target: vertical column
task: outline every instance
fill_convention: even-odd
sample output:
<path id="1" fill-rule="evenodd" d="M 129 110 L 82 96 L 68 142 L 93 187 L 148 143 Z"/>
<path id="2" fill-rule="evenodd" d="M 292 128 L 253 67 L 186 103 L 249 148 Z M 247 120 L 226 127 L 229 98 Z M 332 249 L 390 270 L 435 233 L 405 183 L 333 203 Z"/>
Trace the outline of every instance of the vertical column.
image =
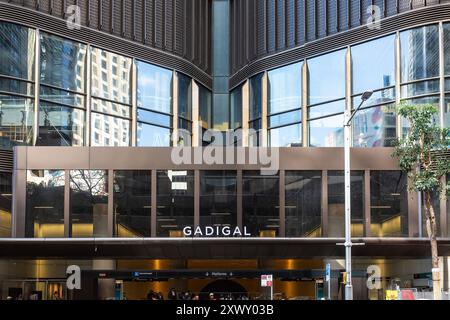
<path id="1" fill-rule="evenodd" d="M 66 169 L 65 171 L 65 175 L 64 196 L 64 237 L 68 238 L 72 237 L 71 223 L 70 218 L 71 217 L 70 212 L 70 169 Z"/>
<path id="2" fill-rule="evenodd" d="M 352 101 L 352 68 L 352 63 L 351 50 L 350 46 L 347 47 L 346 56 L 346 110 L 351 114 L 353 108 Z M 351 148 L 353 144 L 353 125 L 350 125 L 349 132 L 350 130 L 349 144 Z M 344 131 L 345 133 L 345 129 L 344 127 Z M 344 118 L 345 120 L 345 115 Z"/>
<path id="3" fill-rule="evenodd" d="M 418 193 L 413 191 L 410 191 L 410 187 L 412 182 L 410 178 L 407 179 L 408 199 L 408 229 L 409 237 L 418 237 L 421 232 L 421 230 L 419 230 L 419 226 L 421 226 L 421 222 L 419 222 L 419 217 L 418 212 L 419 208 Z"/>
<path id="4" fill-rule="evenodd" d="M 279 220 L 279 227 L 280 225 L 279 237 L 286 237 L 286 224 L 285 203 L 285 172 L 284 170 L 280 170 L 279 175 Z"/>
<path id="5" fill-rule="evenodd" d="M 15 169 L 13 176 L 13 203 L 12 218 L 13 216 L 12 225 L 12 238 L 25 238 L 26 218 L 26 179 L 27 171 L 23 169 Z"/>
<path id="6" fill-rule="evenodd" d="M 201 133 L 202 133 L 201 129 L 201 125 L 199 119 L 199 111 L 200 113 L 199 107 L 200 103 L 199 102 L 199 87 L 197 83 L 193 80 L 192 81 L 192 96 L 191 94 L 192 101 L 191 106 L 192 104 L 192 121 L 193 119 L 192 126 L 192 146 L 195 147 L 200 147 L 201 145 Z"/>
<path id="7" fill-rule="evenodd" d="M 86 57 L 87 55 L 86 61 L 85 76 L 86 92 L 86 96 L 85 107 L 86 113 L 85 117 L 86 121 L 86 126 L 85 135 L 86 133 L 84 144 L 86 146 L 91 146 L 91 124 L 90 126 L 91 118 L 91 69 L 92 63 L 91 46 L 87 44 L 86 53 Z"/>
<path id="8" fill-rule="evenodd" d="M 157 235 L 157 230 L 156 226 L 157 220 L 157 170 L 152 170 L 151 177 L 151 237 L 156 237 Z"/>
<path id="9" fill-rule="evenodd" d="M 111 279 L 97 279 L 97 299 L 102 300 L 109 299 L 115 296 L 115 279 Z M 116 269 L 116 260 L 93 260 L 92 269 L 102 271 L 110 271 Z"/>
<path id="10" fill-rule="evenodd" d="M 322 173 L 322 200 L 321 198 L 322 206 L 322 237 L 328 237 L 328 174 L 327 170 L 323 170 Z"/>
<path id="11" fill-rule="evenodd" d="M 242 88 L 242 147 L 248 147 L 249 145 L 249 81 L 247 80 L 244 84 Z"/>
<path id="12" fill-rule="evenodd" d="M 178 76 L 176 71 L 173 71 L 172 84 L 172 145 L 174 146 L 178 146 L 178 117 L 179 113 L 178 108 L 179 101 L 178 100 Z"/>
<path id="13" fill-rule="evenodd" d="M 131 131 L 132 129 L 131 136 L 131 146 L 135 147 L 136 145 L 137 147 L 137 115 L 138 117 L 137 108 L 137 66 L 136 61 L 137 60 L 133 59 L 132 66 L 132 75 L 131 73 L 132 79 L 131 89 L 132 107 L 132 118 Z"/>
<path id="14" fill-rule="evenodd" d="M 370 170 L 365 170 L 364 175 L 364 236 L 366 237 L 370 237 L 371 235 L 371 197 L 370 176 Z"/>
<path id="15" fill-rule="evenodd" d="M 396 104 L 399 105 L 401 101 L 401 50 L 400 35 L 398 31 L 396 35 L 395 46 L 395 83 L 396 81 L 395 90 Z M 402 133 L 401 132 L 401 117 L 397 114 L 396 124 L 397 130 L 397 137 L 400 138 Z"/>
<path id="16" fill-rule="evenodd" d="M 265 71 L 262 80 L 262 137 L 261 135 L 262 140 L 260 143 L 261 148 L 262 147 L 267 147 L 268 145 L 268 73 L 266 72 Z"/>
<path id="17" fill-rule="evenodd" d="M 200 185 L 200 172 L 199 170 L 195 170 L 194 183 L 194 226 L 196 227 L 200 225 L 200 192 L 201 194 Z"/>
<path id="18" fill-rule="evenodd" d="M 35 58 L 34 75 L 35 79 L 34 84 L 35 84 L 34 91 L 34 119 L 33 140 L 33 145 L 36 145 L 38 137 L 39 123 L 39 106 L 40 84 L 40 30 L 36 28 L 35 37 Z"/>
<path id="19" fill-rule="evenodd" d="M 443 24 L 441 21 L 439 24 L 439 56 L 440 78 L 440 104 L 439 102 L 440 110 L 440 122 L 441 128 L 445 128 L 444 118 L 445 112 L 444 114 L 445 102 L 445 65 L 444 61 L 445 57 L 444 46 L 444 33 Z"/>
<path id="20" fill-rule="evenodd" d="M 302 86 L 301 90 L 302 98 L 302 135 L 303 147 L 309 147 L 308 119 L 308 67 L 307 62 L 306 60 L 302 67 Z"/>
<path id="21" fill-rule="evenodd" d="M 243 230 L 243 171 L 238 169 L 237 174 L 237 227 L 238 225 L 241 230 Z"/>
<path id="22" fill-rule="evenodd" d="M 114 206 L 114 170 L 108 170 L 108 199 L 107 220 L 107 231 L 108 237 L 113 237 L 114 235 L 114 221 L 115 217 Z"/>

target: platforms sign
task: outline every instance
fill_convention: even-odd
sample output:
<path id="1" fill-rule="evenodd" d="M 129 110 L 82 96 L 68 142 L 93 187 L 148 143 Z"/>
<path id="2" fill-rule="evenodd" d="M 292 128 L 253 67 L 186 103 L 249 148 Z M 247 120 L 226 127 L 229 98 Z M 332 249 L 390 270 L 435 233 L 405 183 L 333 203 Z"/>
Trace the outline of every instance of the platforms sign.
<path id="1" fill-rule="evenodd" d="M 273 275 L 261 275 L 261 287 L 272 287 L 273 285 Z"/>

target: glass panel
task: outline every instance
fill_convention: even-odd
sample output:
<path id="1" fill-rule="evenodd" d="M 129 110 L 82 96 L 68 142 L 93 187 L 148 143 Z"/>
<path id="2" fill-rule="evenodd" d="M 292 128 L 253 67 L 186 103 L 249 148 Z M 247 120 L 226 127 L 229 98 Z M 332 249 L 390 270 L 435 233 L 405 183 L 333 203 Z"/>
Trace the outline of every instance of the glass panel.
<path id="1" fill-rule="evenodd" d="M 92 54 L 91 58 L 92 62 L 91 70 L 92 84 L 92 95 L 99 98 L 103 98 L 115 101 L 126 104 L 131 104 L 130 86 L 131 88 L 131 72 L 132 60 L 128 58 L 96 48 L 91 49 Z"/>
<path id="2" fill-rule="evenodd" d="M 395 145 L 396 137 L 396 108 L 394 104 L 379 106 L 366 109 L 361 109 L 355 116 L 352 122 L 353 128 L 353 147 L 392 147 Z"/>
<path id="3" fill-rule="evenodd" d="M 269 117 L 269 127 L 276 127 L 288 124 L 299 122 L 301 121 L 301 115 L 302 111 L 300 110 L 295 110 L 295 111 L 279 114 L 272 116 Z"/>
<path id="4" fill-rule="evenodd" d="M 194 171 L 158 171 L 157 182 L 157 237 L 183 237 L 183 228 L 189 226 L 194 227 Z"/>
<path id="5" fill-rule="evenodd" d="M 427 81 L 406 85 L 402 85 L 401 88 L 401 96 L 402 98 L 411 97 L 419 95 L 422 95 L 430 93 L 438 93 L 440 88 L 440 84 L 439 80 L 434 80 L 432 81 Z"/>
<path id="6" fill-rule="evenodd" d="M 385 37 L 358 45 L 351 48 L 352 54 L 352 87 L 353 93 L 363 93 L 364 91 L 377 89 L 395 85 L 395 35 Z"/>
<path id="7" fill-rule="evenodd" d="M 70 173 L 70 199 L 71 229 L 73 238 L 96 237 L 108 237 L 108 172 L 103 170 L 72 170 Z"/>
<path id="8" fill-rule="evenodd" d="M 24 81 L 14 80 L 0 77 L 0 91 L 15 93 L 21 94 L 23 95 L 34 96 L 34 84 L 28 83 Z"/>
<path id="9" fill-rule="evenodd" d="M 444 69 L 445 75 L 450 75 L 450 23 L 445 23 L 443 24 L 444 38 Z"/>
<path id="10" fill-rule="evenodd" d="M 333 102 L 319 105 L 311 107 L 308 108 L 308 113 L 309 119 L 312 119 L 322 117 L 329 115 L 340 113 L 344 113 L 345 109 L 345 100 L 340 100 Z"/>
<path id="11" fill-rule="evenodd" d="M 4 95 L 0 95 L 0 146 L 9 148 L 18 145 L 29 145 L 33 143 L 34 104 L 32 99 L 28 99 Z"/>
<path id="12" fill-rule="evenodd" d="M 329 237 L 345 237 L 345 190 L 344 171 L 328 171 L 328 215 L 329 229 L 328 231 Z M 351 176 L 351 234 L 355 237 L 362 237 L 364 233 L 364 172 L 352 171 Z"/>
<path id="13" fill-rule="evenodd" d="M 151 237 L 151 171 L 114 171 L 114 208 L 115 224 L 114 235 L 117 237 Z"/>
<path id="14" fill-rule="evenodd" d="M 256 120 L 249 123 L 249 130 L 250 128 L 249 137 L 249 146 L 252 147 L 257 147 L 261 145 L 260 136 L 261 135 L 262 123 L 261 119 L 257 120 Z"/>
<path id="15" fill-rule="evenodd" d="M 395 100 L 395 91 L 394 87 L 389 89 L 385 89 L 380 91 L 374 92 L 370 99 L 365 101 L 364 102 L 362 106 L 363 107 L 375 106 L 379 104 L 383 104 L 389 102 L 394 102 Z M 361 103 L 361 95 L 352 98 L 353 107 L 354 109 L 358 107 Z"/>
<path id="16" fill-rule="evenodd" d="M 450 95 L 446 95 L 444 103 L 444 111 L 443 109 L 444 115 L 444 127 L 446 128 L 450 128 Z"/>
<path id="17" fill-rule="evenodd" d="M 39 130 L 37 142 L 37 146 L 82 146 L 84 139 L 84 130 L 85 116 L 84 111 L 41 102 L 39 116 Z"/>
<path id="18" fill-rule="evenodd" d="M 191 120 L 192 119 L 191 86 L 191 78 L 180 73 L 178 73 L 178 115 Z"/>
<path id="19" fill-rule="evenodd" d="M 269 134 L 270 143 L 270 147 L 301 147 L 302 143 L 302 134 L 301 132 L 302 128 L 301 124 L 294 124 L 296 125 L 287 126 L 275 129 L 270 129 Z"/>
<path id="20" fill-rule="evenodd" d="M 286 226 L 286 237 L 322 237 L 322 208 L 321 204 L 322 186 L 322 175 L 321 171 L 286 171 L 285 176 L 285 204 Z"/>
<path id="21" fill-rule="evenodd" d="M 108 101 L 97 99 L 92 99 L 92 110 L 112 115 L 126 118 L 130 118 L 131 117 L 130 106 L 116 103 L 113 103 Z"/>
<path id="22" fill-rule="evenodd" d="M 41 86 L 40 89 L 40 98 L 53 102 L 56 104 L 63 104 L 68 105 L 79 108 L 85 108 L 84 100 L 85 100 L 83 95 L 74 94 L 64 90 L 54 89 L 49 87 Z"/>
<path id="23" fill-rule="evenodd" d="M 212 127 L 212 123 L 212 96 L 211 91 L 200 85 L 199 86 L 199 120 L 202 127 L 207 129 Z"/>
<path id="24" fill-rule="evenodd" d="M 343 147 L 343 142 L 344 138 L 343 133 L 343 125 L 344 119 L 343 115 L 338 115 L 336 116 L 309 121 L 310 147 Z"/>
<path id="25" fill-rule="evenodd" d="M 167 147 L 171 146 L 171 130 L 166 128 L 151 125 L 143 123 L 138 123 L 137 136 L 137 145 L 144 147 Z"/>
<path id="26" fill-rule="evenodd" d="M 26 237 L 43 238 L 64 238 L 64 199 L 65 171 L 57 170 L 28 170 L 27 173 L 26 232 Z"/>
<path id="27" fill-rule="evenodd" d="M 342 50 L 321 56 L 308 60 L 309 78 L 309 99 L 308 104 L 310 105 L 345 97 L 345 79 L 346 61 L 345 63 L 346 50 Z"/>
<path id="28" fill-rule="evenodd" d="M 12 234 L 11 230 L 12 226 L 12 173 L 0 172 L 0 238 L 9 238 Z"/>
<path id="29" fill-rule="evenodd" d="M 165 69 L 149 64 L 142 62 L 136 61 L 138 78 L 137 81 L 137 106 L 170 114 L 172 113 L 172 83 L 173 73 L 171 70 Z"/>
<path id="30" fill-rule="evenodd" d="M 153 112 L 141 109 L 138 109 L 138 120 L 147 122 L 163 126 L 170 128 L 172 124 L 172 118 L 171 116 Z"/>
<path id="31" fill-rule="evenodd" d="M 432 25 L 405 31 L 400 33 L 401 47 L 401 77 L 402 83 L 421 79 L 439 76 L 439 44 L 438 25 Z"/>
<path id="32" fill-rule="evenodd" d="M 236 171 L 201 171 L 200 202 L 200 225 L 205 226 L 229 226 L 234 227 L 237 223 L 237 199 L 236 195 L 237 191 Z"/>
<path id="33" fill-rule="evenodd" d="M 253 120 L 262 116 L 262 82 L 263 74 L 261 73 L 249 79 L 249 94 L 250 98 L 249 113 L 249 120 Z"/>
<path id="34" fill-rule="evenodd" d="M 408 207 L 406 175 L 399 171 L 371 171 L 371 179 L 370 183 L 371 187 L 371 236 L 378 237 L 408 237 Z"/>
<path id="35" fill-rule="evenodd" d="M 268 72 L 269 105 L 268 103 L 269 114 L 300 108 L 301 106 L 302 79 L 301 72 L 302 63 L 297 63 L 288 66 L 273 70 Z"/>
<path id="36" fill-rule="evenodd" d="M 130 121 L 120 118 L 99 114 L 92 112 L 91 115 L 91 145 L 94 146 L 126 147 L 130 146 Z"/>
<path id="37" fill-rule="evenodd" d="M 434 96 L 436 97 L 430 97 L 418 98 L 405 100 L 401 101 L 406 104 L 412 105 L 416 105 L 429 104 L 433 105 L 439 109 L 439 100 L 440 100 L 438 96 Z M 404 118 L 401 118 L 402 134 L 403 136 L 407 134 L 410 128 L 410 124 L 408 120 Z M 433 116 L 433 121 L 437 124 L 439 124 L 439 114 L 435 114 L 434 118 Z"/>
<path id="38" fill-rule="evenodd" d="M 4 22 L 0 22 L 0 74 L 25 79 L 30 80 L 34 80 L 35 45 L 35 30 L 21 26 Z"/>
<path id="39" fill-rule="evenodd" d="M 236 129 L 241 127 L 242 125 L 242 115 L 243 111 L 242 106 L 242 85 L 235 89 L 231 92 L 230 107 L 230 123 L 231 129 Z"/>
<path id="40" fill-rule="evenodd" d="M 41 33 L 40 38 L 41 43 L 40 62 L 40 80 L 42 84 L 52 85 L 61 88 L 80 92 L 84 92 L 84 83 L 86 52 L 86 45 L 75 42 L 45 33 Z"/>
<path id="41" fill-rule="evenodd" d="M 242 198 L 243 204 L 243 226 L 247 227 L 247 231 L 254 237 L 275 237 L 279 236 L 280 225 L 279 194 L 279 176 L 261 175 L 260 171 L 243 171 L 243 194 Z"/>

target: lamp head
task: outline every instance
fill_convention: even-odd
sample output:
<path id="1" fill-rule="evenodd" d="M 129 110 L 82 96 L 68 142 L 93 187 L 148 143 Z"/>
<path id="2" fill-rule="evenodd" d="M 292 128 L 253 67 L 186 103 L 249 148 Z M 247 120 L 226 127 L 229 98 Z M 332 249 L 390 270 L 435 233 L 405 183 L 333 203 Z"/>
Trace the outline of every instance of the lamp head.
<path id="1" fill-rule="evenodd" d="M 362 95 L 361 97 L 362 101 L 366 101 L 371 98 L 372 94 L 373 96 L 373 91 L 365 91 Z"/>

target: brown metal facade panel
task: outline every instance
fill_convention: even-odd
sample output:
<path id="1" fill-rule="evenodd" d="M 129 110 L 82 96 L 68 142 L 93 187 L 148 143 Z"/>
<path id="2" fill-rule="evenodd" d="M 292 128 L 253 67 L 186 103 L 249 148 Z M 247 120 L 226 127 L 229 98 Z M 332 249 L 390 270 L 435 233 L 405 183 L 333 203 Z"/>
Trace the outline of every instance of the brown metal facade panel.
<path id="1" fill-rule="evenodd" d="M 210 23 L 211 10 L 209 4 L 210 0 L 192 0 L 188 1 L 180 0 L 91 0 L 49 1 L 40 1 L 37 7 L 35 1 L 16 1 L 0 0 L 0 20 L 21 24 L 82 42 L 91 44 L 121 54 L 144 60 L 154 64 L 175 69 L 196 79 L 208 88 L 212 87 L 212 81 L 210 75 L 210 57 L 211 27 L 205 27 L 205 22 Z M 72 30 L 67 28 L 64 12 L 68 6 L 77 3 L 81 11 L 81 30 Z M 194 52 L 202 53 L 194 56 Z M 184 20 L 184 24 L 179 22 Z"/>
<path id="2" fill-rule="evenodd" d="M 248 78 L 262 71 L 288 64 L 312 56 L 327 52 L 376 37 L 389 34 L 399 30 L 417 25 L 450 19 L 450 1 L 414 1 L 410 7 L 410 1 L 399 1 L 398 7 L 394 1 L 378 0 L 300 0 L 290 1 L 280 0 L 274 1 L 256 0 L 256 11 L 248 12 L 244 15 L 231 9 L 231 18 L 234 25 L 231 29 L 231 39 L 232 49 L 230 88 L 234 88 Z M 247 61 L 245 51 L 236 39 L 240 39 L 252 22 L 253 13 L 257 18 L 253 37 L 256 41 L 257 54 Z M 371 29 L 364 27 L 370 16 L 369 5 L 377 5 L 382 19 L 382 29 Z M 283 23 L 289 23 L 289 16 L 294 16 L 296 20 L 292 31 L 295 36 L 295 48 L 290 46 L 290 42 L 285 39 L 290 37 L 283 33 Z M 236 7 L 240 0 L 232 0 L 232 7 Z M 276 20 L 283 14 L 283 21 Z"/>

